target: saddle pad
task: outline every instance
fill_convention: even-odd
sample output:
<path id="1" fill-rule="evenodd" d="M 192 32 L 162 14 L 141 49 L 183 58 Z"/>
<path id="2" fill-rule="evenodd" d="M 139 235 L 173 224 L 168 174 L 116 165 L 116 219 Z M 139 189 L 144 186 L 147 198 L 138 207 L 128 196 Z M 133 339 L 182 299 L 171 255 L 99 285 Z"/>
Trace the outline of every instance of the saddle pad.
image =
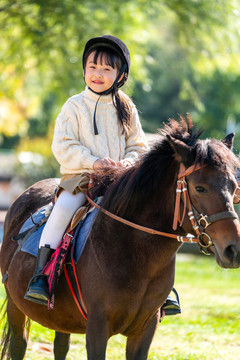
<path id="1" fill-rule="evenodd" d="M 23 244 L 20 250 L 26 252 L 35 256 L 37 256 L 38 248 L 41 235 L 45 225 L 44 223 L 43 225 L 34 231 L 26 241 L 25 242 L 25 238 L 18 240 L 20 247 L 23 242 Z M 29 230 L 37 223 L 45 217 L 46 207 L 43 207 L 26 220 L 19 232 L 19 234 L 23 233 L 28 230 Z"/>
<path id="2" fill-rule="evenodd" d="M 73 235 L 74 239 L 73 243 L 74 247 L 73 257 L 75 262 L 77 262 L 83 250 L 85 245 L 93 223 L 98 212 L 96 208 L 88 214 L 85 219 L 80 221 L 80 222 L 76 228 Z M 33 232 L 25 242 L 24 239 L 19 240 L 20 247 L 23 241 L 24 242 L 20 251 L 26 252 L 36 257 L 38 250 L 40 238 L 45 225 L 44 223 L 40 228 Z M 20 234 L 30 229 L 37 223 L 45 217 L 46 208 L 42 208 L 35 213 L 29 218 L 25 222 L 20 230 L 19 234 Z"/>
<path id="3" fill-rule="evenodd" d="M 74 232 L 73 249 L 73 259 L 75 263 L 78 261 L 82 253 L 93 225 L 95 219 L 98 212 L 97 208 L 93 208 L 95 209 L 88 213 L 85 219 L 80 221 Z"/>

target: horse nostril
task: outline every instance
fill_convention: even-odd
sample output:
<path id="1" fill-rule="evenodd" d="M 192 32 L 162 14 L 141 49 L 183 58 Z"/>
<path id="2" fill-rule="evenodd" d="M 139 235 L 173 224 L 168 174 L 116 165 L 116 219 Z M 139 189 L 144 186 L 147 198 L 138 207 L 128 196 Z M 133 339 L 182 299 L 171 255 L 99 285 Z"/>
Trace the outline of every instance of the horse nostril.
<path id="1" fill-rule="evenodd" d="M 227 246 L 224 252 L 225 255 L 232 263 L 236 261 L 234 260 L 238 260 L 236 259 L 239 258 L 239 253 L 238 249 L 236 245 L 230 245 L 228 246 Z"/>

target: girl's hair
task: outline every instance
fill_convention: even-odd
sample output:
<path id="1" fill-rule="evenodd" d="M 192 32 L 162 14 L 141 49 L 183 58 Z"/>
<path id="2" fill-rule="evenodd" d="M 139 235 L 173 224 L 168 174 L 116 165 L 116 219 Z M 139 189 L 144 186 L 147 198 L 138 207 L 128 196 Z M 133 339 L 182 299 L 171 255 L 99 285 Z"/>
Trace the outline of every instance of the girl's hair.
<path id="1" fill-rule="evenodd" d="M 131 125 L 132 121 L 132 111 L 133 103 L 129 96 L 128 96 L 117 88 L 113 88 L 112 95 L 113 103 L 117 111 L 118 119 L 122 125 L 123 133 L 127 132 Z M 123 62 L 120 56 L 113 50 L 107 47 L 98 47 L 90 52 L 95 51 L 93 61 L 96 65 L 99 58 L 101 64 L 103 63 L 103 59 L 107 63 L 105 64 L 117 69 L 119 73 L 123 65 Z M 126 76 L 125 72 L 122 76 Z"/>

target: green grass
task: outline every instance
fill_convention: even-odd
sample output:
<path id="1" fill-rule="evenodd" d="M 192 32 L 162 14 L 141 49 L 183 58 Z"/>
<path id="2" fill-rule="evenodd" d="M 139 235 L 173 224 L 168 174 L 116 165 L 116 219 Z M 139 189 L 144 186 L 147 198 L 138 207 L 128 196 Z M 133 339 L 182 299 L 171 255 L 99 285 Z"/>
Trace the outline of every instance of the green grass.
<path id="1" fill-rule="evenodd" d="M 158 328 L 149 355 L 149 360 L 196 360 L 200 359 L 213 360 L 240 360 L 240 307 L 239 270 L 225 270 L 217 266 L 213 257 L 195 256 L 185 256 L 181 254 L 178 258 L 176 270 L 176 279 L 175 284 L 180 296 L 182 311 L 182 315 L 178 316 L 166 317 Z M 52 349 L 52 343 L 54 336 L 54 332 L 33 322 L 31 330 L 26 360 L 53 360 Z M 107 350 L 107 360 L 119 360 L 125 359 L 125 338 L 119 335 L 110 339 Z M 84 335 L 71 335 L 71 348 L 68 355 L 68 360 L 86 359 L 85 340 Z M 2 303 L 4 296 L 4 288 L 0 286 L 0 300 Z"/>

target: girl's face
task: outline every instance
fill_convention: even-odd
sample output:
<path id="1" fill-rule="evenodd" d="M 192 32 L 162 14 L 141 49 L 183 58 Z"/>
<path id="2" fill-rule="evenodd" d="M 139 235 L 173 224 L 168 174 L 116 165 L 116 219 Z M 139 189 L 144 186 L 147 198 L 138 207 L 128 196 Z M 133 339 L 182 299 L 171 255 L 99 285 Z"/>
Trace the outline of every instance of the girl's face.
<path id="1" fill-rule="evenodd" d="M 107 90 L 111 87 L 114 82 L 116 78 L 118 73 L 118 69 L 109 65 L 107 65 L 106 58 L 103 53 L 103 56 L 98 56 L 96 63 L 94 63 L 94 59 L 95 51 L 93 51 L 88 57 L 86 62 L 85 71 L 84 76 L 85 74 L 85 81 L 88 87 L 89 87 L 96 92 L 102 92 Z"/>

